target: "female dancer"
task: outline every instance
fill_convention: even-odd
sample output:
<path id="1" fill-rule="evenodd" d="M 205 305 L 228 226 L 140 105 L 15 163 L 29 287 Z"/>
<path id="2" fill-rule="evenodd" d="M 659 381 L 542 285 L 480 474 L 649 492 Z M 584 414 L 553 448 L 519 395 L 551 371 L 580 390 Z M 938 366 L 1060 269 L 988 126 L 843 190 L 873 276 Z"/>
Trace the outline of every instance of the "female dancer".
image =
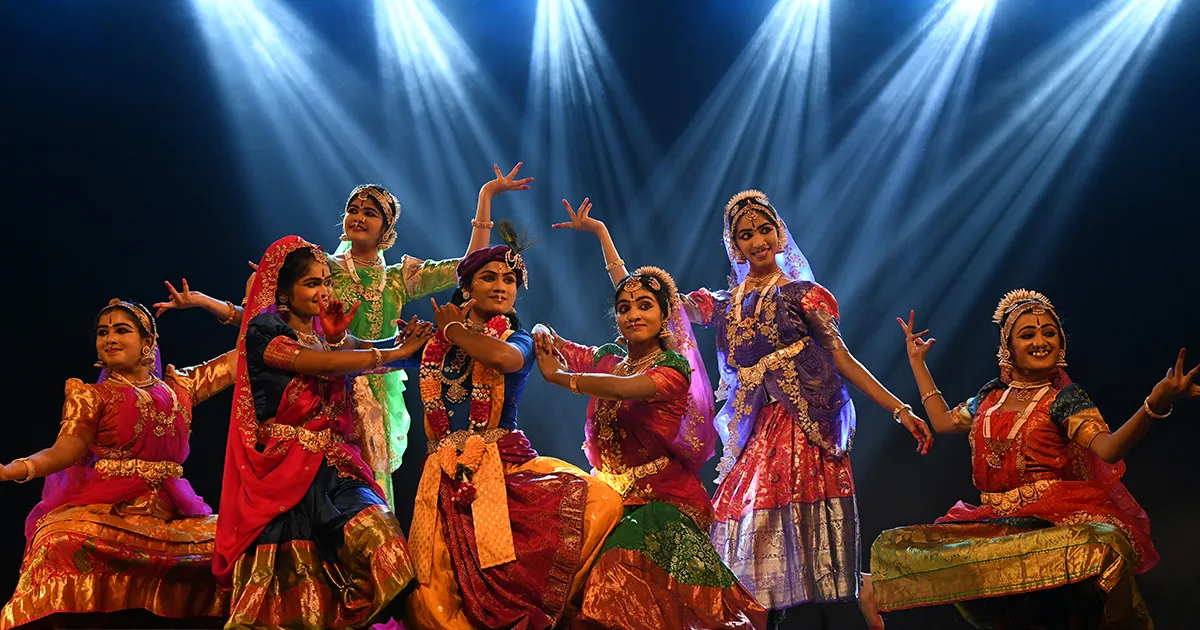
<path id="1" fill-rule="evenodd" d="M 527 281 L 522 248 L 510 226 L 500 225 L 506 244 L 470 253 L 458 266 L 459 289 L 450 304 L 436 309 L 437 336 L 425 347 L 420 363 L 420 382 L 429 452 L 419 485 L 410 537 L 419 584 L 408 600 L 408 623 L 418 628 L 551 628 L 565 617 L 605 537 L 621 518 L 621 497 L 614 491 L 567 462 L 538 456 L 517 426 L 517 406 L 534 363 L 532 337 L 520 328 L 513 305 L 518 285 Z"/>
<path id="2" fill-rule="evenodd" d="M 715 522 L 710 533 L 718 552 L 760 603 L 773 612 L 798 604 L 851 600 L 859 594 L 860 578 L 858 520 L 849 454 L 855 427 L 855 412 L 844 382 L 848 381 L 886 410 L 914 436 L 923 455 L 933 441 L 927 425 L 882 385 L 852 355 L 838 332 L 838 306 L 830 292 L 813 281 L 811 270 L 779 214 L 762 192 L 750 190 L 735 195 L 724 208 L 724 238 L 735 281 L 731 292 L 696 291 L 685 298 L 691 320 L 717 328 L 718 357 L 722 380 L 719 392 L 728 398 L 715 423 L 724 443 L 714 504 Z M 864 614 L 872 627 L 883 625 L 877 613 L 864 607 Z"/>
<path id="3" fill-rule="evenodd" d="M 210 571 L 217 517 L 182 476 L 182 464 L 188 456 L 192 408 L 232 383 L 233 352 L 188 369 L 159 368 L 156 322 L 143 305 L 113 299 L 96 317 L 95 339 L 102 375 L 96 385 L 68 379 L 59 437 L 51 447 L 0 468 L 0 481 L 24 482 L 46 476 L 43 498 L 26 520 L 27 547 L 16 592 L 0 614 L 0 629 L 25 624 L 56 613 L 98 613 L 142 609 L 164 618 L 222 617 L 228 608 Z"/>
<path id="4" fill-rule="evenodd" d="M 412 321 L 399 336 L 403 343 L 363 341 L 345 333 L 351 315 L 329 297 L 331 278 L 325 254 L 317 247 L 292 235 L 276 242 L 264 253 L 248 296 L 245 319 L 239 339 L 234 400 L 227 446 L 214 570 L 221 583 L 233 585 L 228 627 L 359 627 L 369 622 L 410 582 L 413 573 L 402 531 L 355 446 L 354 405 L 347 375 L 374 369 L 414 354 L 430 336 L 430 326 Z"/>
<path id="5" fill-rule="evenodd" d="M 1131 418 L 1112 432 L 1086 393 L 1066 376 L 1065 341 L 1059 316 L 1044 294 L 1020 289 L 1004 295 L 992 319 L 1000 328 L 1000 378 L 985 385 L 975 397 L 951 409 L 936 386 L 924 360 L 934 340 L 922 338 L 928 331 L 914 332 L 913 317 L 900 322 L 906 334 L 910 362 L 933 426 L 940 433 L 969 433 L 975 484 L 981 492 L 981 506 L 958 503 L 934 525 L 907 527 L 883 532 L 871 548 L 876 600 L 883 611 L 956 602 L 969 620 L 984 627 L 1005 618 L 1009 627 L 1034 627 L 1031 619 L 1020 620 L 1031 604 L 1042 610 L 1076 617 L 1070 627 L 1097 627 L 1101 613 L 1106 627 L 1147 628 L 1152 626 L 1131 574 L 1149 569 L 1159 560 L 1150 537 L 1148 517 L 1120 481 L 1124 471 L 1123 457 L 1157 420 L 1168 416 L 1177 400 L 1200 397 L 1199 367 L 1184 373 L 1184 352 Z M 1031 598 L 995 598 L 1000 595 L 1027 594 L 1070 584 L 1079 586 Z M 1066 595 L 1069 605 L 1047 601 Z"/>
<path id="6" fill-rule="evenodd" d="M 570 223 L 558 224 L 598 235 L 615 285 L 614 310 L 624 347 L 610 343 L 596 349 L 565 341 L 543 326 L 535 330 L 539 367 L 546 381 L 591 397 L 588 406 L 584 448 L 597 476 L 624 496 L 625 517 L 608 538 L 586 584 L 579 625 L 629 629 L 678 628 L 762 628 L 767 614 L 720 559 L 706 533 L 712 522 L 712 505 L 697 472 L 715 451 L 712 391 L 674 282 L 665 270 L 644 266 L 629 276 L 603 223 L 589 217 L 587 200 Z"/>
<path id="7" fill-rule="evenodd" d="M 397 239 L 396 225 L 401 208 L 395 196 L 378 184 L 356 186 L 347 199 L 343 216 L 342 242 L 332 259 L 333 297 L 357 309 L 350 325 L 350 333 L 362 339 L 379 339 L 395 335 L 402 307 L 411 300 L 453 288 L 457 280 L 453 271 L 460 259 L 425 261 L 405 255 L 396 263 L 387 265 L 383 253 L 394 245 Z M 363 458 L 370 467 L 389 504 L 394 506 L 391 475 L 399 467 L 406 448 L 410 419 L 403 396 L 406 372 L 395 370 L 383 373 L 366 375 L 354 379 L 354 390 L 369 395 L 359 396 L 359 432 Z M 492 224 L 490 219 L 492 198 L 505 192 L 529 189 L 532 178 L 516 179 L 522 164 L 518 163 L 506 176 L 494 165 L 496 178 L 481 187 L 467 253 L 488 246 Z M 171 300 L 153 305 L 161 312 L 175 308 L 202 307 L 228 324 L 241 326 L 241 309 L 228 302 L 214 299 L 199 292 L 190 291 L 185 278 L 181 293 L 167 282 Z"/>

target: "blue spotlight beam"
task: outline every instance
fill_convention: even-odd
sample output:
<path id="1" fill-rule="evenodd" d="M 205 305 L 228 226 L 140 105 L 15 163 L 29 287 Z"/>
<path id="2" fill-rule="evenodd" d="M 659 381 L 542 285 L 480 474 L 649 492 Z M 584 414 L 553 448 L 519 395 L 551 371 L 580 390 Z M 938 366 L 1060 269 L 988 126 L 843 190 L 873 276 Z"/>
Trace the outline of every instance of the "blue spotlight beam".
<path id="1" fill-rule="evenodd" d="M 277 212 L 259 215 L 269 233 L 314 229 L 336 221 L 336 210 L 329 210 L 348 190 L 347 183 L 364 178 L 379 179 L 392 169 L 371 134 L 357 122 L 366 112 L 354 112 L 346 103 L 361 102 L 356 97 L 370 93 L 367 84 L 346 64 L 328 52 L 318 36 L 279 0 L 193 0 L 194 7 L 238 140 L 249 177 L 249 184 L 262 208 L 304 208 L 300 222 L 292 212 Z"/>
<path id="2" fill-rule="evenodd" d="M 897 244 L 888 255 L 889 282 L 875 287 L 881 300 L 899 304 L 912 283 L 919 282 L 939 295 L 935 326 L 943 336 L 953 335 L 969 306 L 979 295 L 979 289 L 1018 244 L 1027 252 L 1024 263 L 1028 268 L 1039 261 L 1037 243 L 1047 241 L 1065 219 L 1062 212 L 1042 212 L 1055 188 L 1065 186 L 1055 201 L 1061 211 L 1071 205 L 1134 87 L 1135 80 L 1155 48 L 1179 0 L 1114 0 L 1098 8 L 1073 29 L 1022 66 L 1002 94 L 1003 98 L 984 107 L 985 114 L 1005 110 L 1004 102 L 1016 105 L 987 138 L 966 156 L 958 172 L 917 206 L 893 242 Z M 906 253 L 922 242 L 940 244 L 928 257 L 915 257 Z M 894 342 L 894 331 L 880 331 L 873 340 L 881 343 Z M 1036 218 L 1037 230 L 1029 229 Z"/>
<path id="3" fill-rule="evenodd" d="M 652 179 L 640 205 L 661 211 L 642 213 L 637 231 L 648 233 L 670 233 L 679 240 L 686 258 L 665 264 L 680 270 L 695 267 L 688 262 L 695 252 L 715 252 L 717 223 L 708 217 L 718 216 L 726 198 L 741 188 L 763 187 L 774 196 L 794 193 L 802 176 L 824 157 L 828 138 L 829 7 L 827 0 L 779 0 L 681 137 Z M 685 211 L 696 216 L 680 222 L 675 213 Z M 709 278 L 681 279 L 684 283 L 713 281 Z"/>
<path id="4" fill-rule="evenodd" d="M 513 104 L 509 102 L 498 85 L 488 76 L 471 50 L 430 0 L 375 0 L 374 7 L 388 145 L 402 148 L 399 167 L 409 176 L 410 187 L 404 193 L 430 209 L 456 208 L 460 219 L 447 217 L 445 222 L 431 211 L 422 222 L 427 235 L 434 236 L 444 227 L 461 228 L 461 219 L 474 207 L 475 193 L 488 174 L 492 163 L 508 164 L 518 159 L 511 149 L 516 146 L 517 118 Z"/>

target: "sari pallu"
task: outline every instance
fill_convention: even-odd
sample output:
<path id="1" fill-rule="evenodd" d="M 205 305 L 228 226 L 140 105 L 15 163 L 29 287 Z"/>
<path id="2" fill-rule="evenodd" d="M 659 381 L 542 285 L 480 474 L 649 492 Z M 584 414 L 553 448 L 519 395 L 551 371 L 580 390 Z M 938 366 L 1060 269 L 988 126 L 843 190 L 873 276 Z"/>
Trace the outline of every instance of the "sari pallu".
<path id="1" fill-rule="evenodd" d="M 225 388 L 232 380 L 227 355 L 181 371 L 168 366 L 166 378 L 139 392 L 130 387 L 104 380 L 91 386 L 76 379 L 68 380 L 60 435 L 71 435 L 92 443 L 84 461 L 45 478 L 42 501 L 33 509 L 26 522 L 27 545 L 15 594 L 0 614 L 0 628 L 30 623 L 51 614 L 103 613 L 139 609 L 167 618 L 220 617 L 228 610 L 227 593 L 219 590 L 210 570 L 217 518 L 182 476 L 182 463 L 188 456 L 192 406 Z"/>
<path id="2" fill-rule="evenodd" d="M 413 573 L 402 533 L 354 442 L 353 402 L 346 377 L 321 377 L 293 373 L 289 368 L 300 349 L 295 332 L 273 311 L 276 276 L 288 253 L 302 247 L 313 247 L 296 237 L 287 237 L 270 246 L 254 279 L 239 341 L 236 386 L 226 456 L 214 571 L 222 582 L 232 586 L 230 627 L 280 626 L 317 628 L 362 626 L 381 611 L 409 582 Z"/>
<path id="3" fill-rule="evenodd" d="M 496 628 L 550 629 L 568 617 L 604 539 L 621 517 L 621 498 L 607 486 L 564 461 L 538 456 L 516 424 L 516 407 L 532 365 L 533 339 L 523 331 L 511 331 L 502 317 L 490 321 L 485 332 L 511 344 L 525 355 L 525 366 L 517 373 L 501 374 L 473 361 L 468 367 L 470 381 L 463 381 L 473 400 L 485 401 L 487 427 L 474 431 L 449 431 L 449 419 L 468 422 L 460 407 L 445 408 L 446 385 L 435 376 L 442 368 L 440 361 L 427 365 L 423 357 L 421 384 L 429 449 L 417 494 L 410 540 L 419 584 L 408 598 L 406 622 L 413 628 L 445 629 Z M 444 338 L 435 338 L 424 352 L 430 358 Z"/>

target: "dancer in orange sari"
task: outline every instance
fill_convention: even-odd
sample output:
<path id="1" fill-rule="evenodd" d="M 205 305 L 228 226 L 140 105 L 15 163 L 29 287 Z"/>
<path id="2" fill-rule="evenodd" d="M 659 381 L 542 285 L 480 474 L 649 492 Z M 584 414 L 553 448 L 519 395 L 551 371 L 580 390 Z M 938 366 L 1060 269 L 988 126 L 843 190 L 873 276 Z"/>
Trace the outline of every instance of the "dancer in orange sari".
<path id="1" fill-rule="evenodd" d="M 249 292 L 238 352 L 234 400 L 226 456 L 214 571 L 221 581 L 232 586 L 229 627 L 274 627 L 337 628 L 366 626 L 411 581 L 413 571 L 403 533 L 355 444 L 355 406 L 347 378 L 414 354 L 428 338 L 429 325 L 411 322 L 400 335 L 403 343 L 362 341 L 345 332 L 355 313 L 328 299 L 332 284 L 325 253 L 294 235 L 275 242 L 264 254 Z"/>
<path id="2" fill-rule="evenodd" d="M 96 318 L 96 347 L 103 373 L 96 385 L 68 379 L 60 432 L 54 446 L 0 468 L 0 481 L 25 482 L 45 476 L 43 498 L 26 520 L 27 547 L 16 592 L 0 614 L 0 628 L 9 628 L 59 614 L 104 613 L 142 609 L 159 617 L 143 619 L 129 613 L 73 620 L 89 624 L 116 623 L 126 627 L 144 621 L 156 628 L 169 618 L 221 617 L 228 607 L 210 571 L 217 520 L 211 509 L 182 476 L 182 465 L 188 456 L 192 408 L 232 383 L 233 352 L 190 369 L 159 368 L 156 324 L 150 312 L 141 305 L 114 299 Z"/>
<path id="3" fill-rule="evenodd" d="M 906 527 L 883 532 L 871 548 L 875 596 L 881 611 L 954 603 L 976 627 L 1062 627 L 1148 628 L 1153 627 L 1132 576 L 1155 566 L 1159 558 L 1151 540 L 1148 517 L 1121 482 L 1124 456 L 1156 420 L 1168 416 L 1176 400 L 1200 397 L 1200 385 L 1194 382 L 1200 368 L 1184 373 L 1184 353 L 1135 414 L 1116 431 L 1111 430 L 1083 389 L 1071 382 L 1065 371 L 1065 347 L 1059 316 L 1046 296 L 1022 289 L 1005 295 L 992 320 L 1001 328 L 1000 378 L 985 385 L 975 397 L 951 409 L 934 383 L 924 359 L 933 341 L 903 321 L 910 361 L 934 428 L 941 433 L 968 433 L 971 444 L 974 482 L 982 494 L 979 506 L 960 502 L 933 525 Z M 1036 619 L 1048 613 L 1064 617 L 1057 620 Z"/>

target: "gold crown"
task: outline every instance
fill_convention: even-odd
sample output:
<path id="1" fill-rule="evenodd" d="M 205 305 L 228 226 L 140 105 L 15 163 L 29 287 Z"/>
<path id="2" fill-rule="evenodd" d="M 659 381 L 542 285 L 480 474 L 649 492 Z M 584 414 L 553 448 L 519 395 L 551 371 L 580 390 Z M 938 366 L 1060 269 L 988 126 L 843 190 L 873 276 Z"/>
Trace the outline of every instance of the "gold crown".
<path id="1" fill-rule="evenodd" d="M 1036 302 L 1041 304 L 1045 309 L 1055 312 L 1055 309 L 1047 296 L 1039 292 L 1025 289 L 1019 289 L 1007 292 L 999 303 L 995 311 L 992 319 L 993 323 L 998 325 L 1002 323 L 1006 315 L 1017 305 L 1024 302 Z"/>

